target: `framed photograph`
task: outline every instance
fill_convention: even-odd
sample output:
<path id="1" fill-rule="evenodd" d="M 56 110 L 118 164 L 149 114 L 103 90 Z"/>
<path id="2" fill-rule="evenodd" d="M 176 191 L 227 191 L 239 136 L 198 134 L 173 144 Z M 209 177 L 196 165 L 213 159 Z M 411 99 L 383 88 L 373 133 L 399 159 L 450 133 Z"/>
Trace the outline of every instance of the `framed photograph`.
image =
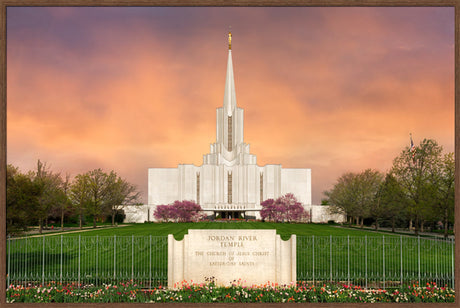
<path id="1" fill-rule="evenodd" d="M 459 182 L 455 169 L 458 165 L 456 133 L 458 94 L 458 4 L 452 1 L 444 3 L 380 3 L 360 2 L 355 6 L 340 2 L 306 3 L 284 6 L 279 2 L 244 2 L 235 6 L 198 2 L 193 6 L 170 6 L 166 3 L 87 3 L 69 1 L 60 3 L 2 3 L 3 28 L 2 121 L 3 179 L 0 203 L 7 216 L 1 222 L 6 233 L 2 241 L 6 256 L 2 256 L 2 301 L 11 301 L 4 291 L 11 284 L 60 281 L 63 261 L 57 257 L 62 246 L 80 247 L 76 239 L 45 244 L 42 231 L 52 233 L 72 221 L 76 232 L 86 221 L 88 228 L 105 224 L 122 231 L 114 223 L 118 213 L 129 223 L 159 222 L 158 206 L 172 205 L 176 201 L 190 200 L 198 204 L 205 220 L 283 224 L 306 223 L 291 233 L 310 248 L 297 253 L 297 278 L 311 283 L 333 281 L 369 288 L 433 282 L 455 289 L 454 212 L 459 199 L 454 199 L 454 177 Z M 44 196 L 26 211 L 24 205 L 34 202 L 8 198 L 6 178 L 22 175 L 33 183 L 40 173 L 57 176 L 71 191 L 79 180 L 98 170 L 108 178 L 119 179 L 136 189 L 132 199 L 111 205 L 110 211 L 87 211 L 89 205 L 41 208 Z M 37 229 L 41 246 L 59 250 L 53 260 L 43 256 L 29 278 L 23 267 L 30 256 L 10 253 L 27 246 L 13 246 L 8 236 L 29 237 L 33 234 L 9 232 L 26 226 Z M 306 213 L 297 220 L 264 212 L 266 199 L 275 202 L 291 193 Z M 375 179 L 372 200 L 355 196 L 348 204 L 337 192 L 342 185 Z M 350 232 L 361 232 L 353 248 L 358 255 L 334 259 L 331 247 L 350 251 L 349 234 L 335 234 L 336 224 L 354 225 Z M 126 277 L 111 266 L 111 274 L 151 286 L 147 256 L 138 270 L 143 276 L 134 278 L 134 249 Z M 103 265 L 89 262 L 99 274 L 80 273 L 80 262 L 68 266 L 79 267 L 77 282 L 101 283 Z M 449 239 L 439 247 L 412 234 L 445 235 Z M 364 272 L 354 266 L 378 251 L 377 265 Z M 127 250 L 150 245 L 151 238 L 139 231 L 146 239 L 126 243 Z M 384 280 L 375 276 L 391 254 Z M 432 247 L 440 250 L 435 260 L 422 250 Z M 427 181 L 416 190 L 405 181 Z M 366 233 L 381 237 L 369 247 Z M 440 184 L 450 171 L 451 186 Z M 405 203 L 404 213 L 390 206 Z M 406 199 L 395 202 L 398 188 Z M 118 247 L 113 237 L 105 247 Z M 43 264 L 54 264 L 52 275 Z M 93 254 L 104 246 L 91 246 Z M 67 253 L 81 256 L 81 249 Z M 178 223 L 183 218 L 164 218 Z M 333 243 L 334 236 L 346 236 Z M 116 259 L 116 252 L 107 259 Z"/>

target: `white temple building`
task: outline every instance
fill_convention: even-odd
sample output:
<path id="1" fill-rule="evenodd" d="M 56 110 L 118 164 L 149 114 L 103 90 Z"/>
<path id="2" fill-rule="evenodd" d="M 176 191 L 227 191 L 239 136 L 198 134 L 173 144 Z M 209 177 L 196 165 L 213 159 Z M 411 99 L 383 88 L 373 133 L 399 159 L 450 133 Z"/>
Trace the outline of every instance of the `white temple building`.
<path id="1" fill-rule="evenodd" d="M 125 207 L 126 222 L 134 222 L 155 221 L 153 214 L 157 205 L 163 205 L 172 203 L 177 200 L 193 200 L 200 205 L 207 214 L 224 218 L 260 218 L 261 202 L 270 198 L 275 199 L 287 193 L 292 193 L 310 213 L 312 208 L 311 183 L 311 169 L 289 168 L 282 168 L 281 164 L 268 164 L 264 166 L 259 166 L 255 155 L 250 153 L 250 145 L 244 142 L 244 111 L 237 106 L 232 59 L 231 34 L 229 32 L 229 43 L 227 67 L 223 106 L 217 109 L 216 141 L 210 145 L 210 152 L 203 155 L 203 163 L 200 167 L 192 164 L 179 164 L 177 168 L 149 168 L 148 173 L 148 204 L 140 207 Z"/>

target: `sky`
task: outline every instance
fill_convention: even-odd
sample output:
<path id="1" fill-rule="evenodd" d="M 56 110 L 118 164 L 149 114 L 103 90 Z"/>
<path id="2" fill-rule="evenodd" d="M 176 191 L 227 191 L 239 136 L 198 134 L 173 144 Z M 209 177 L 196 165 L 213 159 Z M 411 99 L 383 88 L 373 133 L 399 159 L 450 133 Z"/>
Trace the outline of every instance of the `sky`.
<path id="1" fill-rule="evenodd" d="M 416 145 L 425 138 L 434 139 L 448 152 L 454 152 L 454 8 L 431 7 L 377 8 L 342 8 L 324 7 L 284 8 L 114 7 L 110 8 L 82 7 L 7 7 L 7 161 L 24 172 L 35 169 L 38 158 L 49 165 L 52 171 L 73 176 L 98 168 L 108 171 L 113 170 L 123 178 L 137 186 L 142 196 L 141 202 L 147 203 L 148 167 L 175 167 L 182 163 L 199 165 L 216 137 L 216 108 L 222 107 L 228 51 L 228 30 L 232 30 L 232 53 L 237 103 L 244 111 L 244 140 L 256 156 L 258 165 L 281 164 L 283 168 L 310 168 L 312 172 L 312 202 L 318 205 L 324 197 L 323 192 L 332 188 L 337 179 L 345 172 L 360 172 L 369 168 L 387 172 L 391 167 L 393 159 L 409 146 L 411 132 Z"/>

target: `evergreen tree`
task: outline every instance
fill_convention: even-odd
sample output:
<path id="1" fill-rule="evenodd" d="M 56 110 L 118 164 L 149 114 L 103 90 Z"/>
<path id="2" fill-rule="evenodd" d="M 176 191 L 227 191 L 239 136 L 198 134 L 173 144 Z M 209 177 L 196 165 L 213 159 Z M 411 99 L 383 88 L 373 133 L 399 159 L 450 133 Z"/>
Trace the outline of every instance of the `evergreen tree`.
<path id="1" fill-rule="evenodd" d="M 387 173 L 384 180 L 381 184 L 377 196 L 377 201 L 378 207 L 373 209 L 373 216 L 376 221 L 376 227 L 378 227 L 378 223 L 381 218 L 387 219 L 391 220 L 392 232 L 395 232 L 395 226 L 396 220 L 406 217 L 407 207 L 406 209 L 407 200 L 402 188 L 392 173 Z"/>

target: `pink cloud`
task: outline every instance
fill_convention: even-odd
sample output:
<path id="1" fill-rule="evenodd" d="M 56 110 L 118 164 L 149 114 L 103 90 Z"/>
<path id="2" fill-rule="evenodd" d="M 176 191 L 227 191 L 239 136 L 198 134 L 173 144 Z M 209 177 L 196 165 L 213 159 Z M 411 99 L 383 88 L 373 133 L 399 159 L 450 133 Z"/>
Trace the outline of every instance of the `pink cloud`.
<path id="1" fill-rule="evenodd" d="M 386 17 L 370 8 L 344 10 L 338 9 L 316 10 L 321 13 L 309 21 L 294 18 L 289 29 L 283 24 L 269 24 L 264 31 L 235 31 L 233 57 L 238 105 L 245 110 L 245 142 L 251 143 L 251 152 L 257 155 L 259 165 L 276 163 L 288 167 L 312 168 L 315 201 L 319 202 L 321 195 L 343 172 L 374 168 L 384 171 L 390 167 L 392 160 L 408 143 L 410 131 L 418 141 L 426 137 L 436 139 L 449 151 L 453 151 L 454 115 L 453 50 L 447 49 L 448 57 L 439 58 L 417 42 L 418 30 L 410 24 L 388 24 Z M 31 169 L 39 158 L 66 172 L 77 173 L 100 167 L 117 171 L 146 191 L 147 167 L 174 167 L 181 163 L 201 164 L 203 155 L 209 151 L 209 144 L 215 141 L 215 109 L 222 105 L 227 55 L 225 33 L 218 37 L 213 30 L 191 31 L 189 37 L 167 39 L 143 20 L 108 26 L 95 25 L 89 35 L 92 45 L 85 49 L 72 49 L 43 34 L 44 46 L 31 36 L 21 46 L 9 37 L 12 52 L 8 59 L 8 162 Z M 272 18 L 271 14 L 262 14 L 241 23 L 252 29 Z M 37 49 L 29 50 L 25 46 L 45 49 L 51 55 L 43 62 Z M 52 11 L 57 18 L 68 16 L 77 17 L 74 11 Z M 429 41 L 435 35 L 429 31 L 423 39 Z M 319 20 L 323 29 L 311 28 Z M 239 13 L 242 19 L 248 13 Z"/>

